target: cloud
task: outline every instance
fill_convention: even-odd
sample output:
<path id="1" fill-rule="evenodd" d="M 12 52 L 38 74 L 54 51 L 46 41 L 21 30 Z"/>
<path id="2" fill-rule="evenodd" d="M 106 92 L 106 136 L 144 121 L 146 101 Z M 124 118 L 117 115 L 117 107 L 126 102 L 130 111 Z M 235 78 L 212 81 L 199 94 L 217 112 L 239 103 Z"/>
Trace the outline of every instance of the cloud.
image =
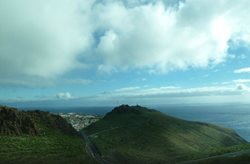
<path id="1" fill-rule="evenodd" d="M 142 87 L 128 87 L 124 88 L 120 88 L 115 90 L 115 92 L 121 92 L 134 91 L 138 90 Z"/>
<path id="2" fill-rule="evenodd" d="M 86 79 L 65 79 L 64 82 L 66 84 L 80 85 L 84 85 L 89 84 L 93 81 Z"/>
<path id="3" fill-rule="evenodd" d="M 182 98 L 181 97 L 190 97 L 211 96 L 219 96 L 236 95 L 240 95 L 246 91 L 246 92 L 250 91 L 246 85 L 242 84 L 238 84 L 236 85 L 229 85 L 213 86 L 197 87 L 185 88 L 172 86 L 158 87 L 154 88 L 144 87 L 132 87 L 117 89 L 113 91 L 115 92 L 110 92 L 109 96 L 117 98 L 121 97 L 126 98 L 156 98 L 163 97 L 167 98 L 176 97 Z"/>
<path id="4" fill-rule="evenodd" d="M 104 30 L 96 49 L 103 59 L 102 68 L 115 68 L 120 70 L 124 70 L 132 68 L 153 70 L 155 72 L 167 72 L 176 69 L 187 69 L 190 67 L 199 68 L 217 64 L 222 62 L 226 59 L 229 40 L 243 40 L 249 43 L 249 22 L 244 19 L 248 14 L 247 9 L 249 2 L 244 0 L 235 2 L 220 0 L 215 6 L 213 2 L 207 0 L 201 1 L 192 0 L 179 3 L 178 7 L 168 6 L 160 1 L 156 1 L 152 3 L 143 4 L 128 8 L 123 3 L 115 2 L 96 5 L 94 11 L 102 14 L 98 19 L 100 29 Z M 112 71 L 113 69 L 104 69 Z"/>
<path id="5" fill-rule="evenodd" d="M 250 73 L 250 67 L 245 67 L 247 68 L 243 68 L 235 70 L 234 69 L 234 73 L 238 74 L 241 73 Z"/>
<path id="6" fill-rule="evenodd" d="M 196 104 L 217 103 L 249 103 L 250 91 L 248 86 L 239 84 L 235 85 L 229 85 L 224 85 L 197 87 L 192 87 L 188 88 L 171 86 L 155 87 L 156 88 L 146 87 L 126 87 L 128 88 L 132 88 L 127 90 L 123 88 L 118 89 L 111 91 L 106 92 L 105 97 L 102 92 L 102 94 L 90 98 L 79 98 L 78 100 L 85 103 L 83 104 L 89 104 L 89 102 L 94 102 L 100 104 L 109 104 L 117 105 L 117 103 L 138 104 L 150 105 L 155 104 L 161 105 L 172 104 L 187 104 L 192 103 Z"/>
<path id="7" fill-rule="evenodd" d="M 0 76 L 7 78 L 18 76 L 30 76 L 46 78 L 53 77 L 64 74 L 67 71 L 83 65 L 77 60 L 77 56 L 89 46 L 91 41 L 91 35 L 89 31 L 89 23 L 86 23 L 88 18 L 80 13 L 85 11 L 83 5 L 88 3 L 81 3 L 77 0 L 49 0 L 39 1 L 25 0 L 21 1 L 15 0 L 8 1 L 0 0 L 0 19 L 1 23 L 0 38 Z"/>
<path id="8" fill-rule="evenodd" d="M 200 104 L 213 103 L 211 104 L 220 103 L 249 103 L 250 94 L 250 90 L 248 86 L 243 84 L 239 84 L 235 85 L 219 85 L 215 86 L 193 87 L 188 88 L 172 86 L 154 87 L 154 88 L 142 86 L 143 87 L 132 87 L 122 88 L 111 91 L 107 91 L 98 95 L 79 97 L 74 97 L 68 92 L 62 92 L 57 94 L 55 100 L 55 97 L 46 97 L 42 99 L 38 100 L 32 99 L 33 100 L 21 99 L 14 99 L 4 100 L 0 101 L 4 104 L 8 103 L 13 105 L 13 103 L 19 104 L 19 106 L 22 101 L 24 106 L 31 106 L 33 107 L 38 105 L 41 106 L 65 106 L 73 106 L 76 104 L 87 106 L 89 105 L 92 106 L 94 104 L 98 106 L 111 105 L 118 105 L 119 103 L 138 104 L 150 105 L 155 104 L 159 105 L 174 104 L 186 104 L 191 103 Z"/>
<path id="9" fill-rule="evenodd" d="M 245 86 L 241 84 L 237 85 L 237 90 L 244 90 Z"/>
<path id="10" fill-rule="evenodd" d="M 234 83 L 250 83 L 250 79 L 236 79 L 238 80 L 233 80 Z"/>
<path id="11" fill-rule="evenodd" d="M 4 77 L 0 79 L 0 86 L 4 86 L 19 87 L 28 87 L 32 88 L 37 87 L 43 87 L 54 86 L 56 82 L 55 81 L 54 79 L 49 80 L 45 80 L 47 79 L 37 77 L 35 78 L 21 76 L 18 76 L 14 77 L 4 78 Z"/>
<path id="12" fill-rule="evenodd" d="M 55 96 L 59 99 L 62 99 L 67 100 L 73 98 L 71 94 L 68 92 L 62 92 L 60 93 L 59 93 Z"/>
<path id="13" fill-rule="evenodd" d="M 244 84 L 237 84 L 237 90 L 244 91 L 250 91 L 249 87 L 248 87 Z"/>
<path id="14" fill-rule="evenodd" d="M 216 5 L 210 0 L 190 0 L 186 1 L 138 0 L 110 0 L 106 1 L 92 0 L 88 1 L 74 0 L 45 0 L 41 1 L 25 0 L 21 1 L 17 0 L 6 1 L 0 0 L 0 19 L 1 23 L 0 38 L 0 74 L 2 78 L 9 79 L 28 80 L 36 77 L 43 78 L 56 78 L 71 70 L 78 68 L 82 68 L 83 65 L 90 65 L 98 71 L 111 72 L 125 71 L 131 69 L 139 69 L 148 70 L 148 72 L 163 73 L 173 70 L 193 68 L 203 68 L 218 64 L 226 60 L 227 52 L 229 45 L 229 41 L 250 43 L 250 22 L 247 18 L 249 14 L 250 1 L 242 0 L 237 1 L 223 0 L 217 0 Z"/>

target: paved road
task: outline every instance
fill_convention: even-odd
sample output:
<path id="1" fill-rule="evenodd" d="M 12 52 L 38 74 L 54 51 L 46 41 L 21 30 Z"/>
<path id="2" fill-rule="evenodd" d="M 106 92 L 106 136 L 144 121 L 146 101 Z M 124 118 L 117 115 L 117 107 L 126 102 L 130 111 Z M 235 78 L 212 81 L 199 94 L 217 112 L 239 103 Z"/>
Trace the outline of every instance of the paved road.
<path id="1" fill-rule="evenodd" d="M 236 152 L 235 152 L 223 154 L 221 155 L 209 157 L 200 159 L 187 161 L 178 163 L 179 164 L 196 164 L 200 162 L 203 162 L 207 160 L 211 160 L 223 158 L 232 158 L 244 155 L 248 155 L 250 154 L 250 150 L 244 150 Z"/>
<path id="2" fill-rule="evenodd" d="M 85 141 L 86 145 L 86 150 L 91 157 L 99 163 L 102 164 L 107 164 L 107 162 L 103 160 L 101 156 L 97 150 L 95 146 L 84 131 L 83 130 L 81 131 L 80 132 L 81 135 Z"/>

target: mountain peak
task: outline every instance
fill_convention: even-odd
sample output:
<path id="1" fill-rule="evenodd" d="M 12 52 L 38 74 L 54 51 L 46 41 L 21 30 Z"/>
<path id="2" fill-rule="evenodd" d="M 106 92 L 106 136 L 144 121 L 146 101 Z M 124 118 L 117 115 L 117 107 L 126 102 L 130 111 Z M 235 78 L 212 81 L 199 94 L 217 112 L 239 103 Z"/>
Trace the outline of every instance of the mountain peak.
<path id="1" fill-rule="evenodd" d="M 112 111 L 107 114 L 117 114 L 130 113 L 139 114 L 143 112 L 144 111 L 153 111 L 151 110 L 146 108 L 138 105 L 134 106 L 130 106 L 126 104 L 123 104 L 119 106 L 114 108 Z"/>

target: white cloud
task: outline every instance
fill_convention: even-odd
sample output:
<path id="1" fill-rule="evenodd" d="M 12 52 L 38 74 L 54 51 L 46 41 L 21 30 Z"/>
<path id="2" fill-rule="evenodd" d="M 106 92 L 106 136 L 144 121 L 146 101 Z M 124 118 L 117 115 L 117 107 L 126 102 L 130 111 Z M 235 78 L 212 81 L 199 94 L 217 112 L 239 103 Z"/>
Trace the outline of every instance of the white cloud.
<path id="1" fill-rule="evenodd" d="M 125 70 L 130 69 L 146 69 L 150 72 L 166 72 L 177 69 L 182 69 L 206 67 L 220 63 L 226 59 L 229 40 L 240 41 L 250 43 L 250 20 L 246 19 L 249 15 L 250 5 L 250 1 L 242 0 L 237 1 L 223 0 L 216 1 L 216 6 L 212 0 L 190 0 L 177 3 L 173 6 L 171 0 L 164 2 L 161 0 L 145 1 L 135 0 L 132 1 L 128 0 L 119 1 L 111 0 L 105 1 L 57 0 L 45 0 L 41 1 L 25 0 L 21 1 L 17 0 L 6 1 L 0 0 L 0 19 L 1 23 L 0 38 L 0 76 L 6 79 L 12 79 L 18 76 L 23 77 L 29 76 L 46 78 L 57 77 L 72 69 L 94 63 L 94 67 L 100 71 L 108 72 Z"/>
<path id="2" fill-rule="evenodd" d="M 88 23 L 86 15 L 80 13 L 85 11 L 82 5 L 88 5 L 88 3 L 83 3 L 77 0 L 45 0 L 41 1 L 25 0 L 14 0 L 8 1 L 0 0 L 0 19 L 1 23 L 0 38 L 0 74 L 2 77 L 9 78 L 9 76 L 15 76 L 20 75 L 41 77 L 46 78 L 60 75 L 71 69 L 78 67 L 83 64 L 76 60 L 76 58 L 79 53 L 89 47 L 91 41 L 90 24 Z"/>
<path id="3" fill-rule="evenodd" d="M 122 70 L 130 68 L 146 68 L 158 72 L 164 72 L 176 69 L 186 69 L 189 67 L 206 67 L 212 64 L 217 64 L 223 62 L 226 58 L 228 46 L 228 41 L 231 39 L 243 40 L 249 42 L 249 21 L 243 19 L 248 16 L 248 10 L 249 2 L 243 0 L 235 2 L 220 0 L 216 4 L 209 0 L 205 0 L 201 2 L 197 0 L 189 0 L 179 6 L 179 8 L 168 6 L 158 0 L 156 4 L 138 5 L 134 7 L 128 8 L 121 3 L 112 1 L 112 3 L 99 4 L 94 11 L 98 13 L 103 13 L 98 20 L 102 29 L 108 29 L 103 35 L 97 48 L 103 59 L 102 68 L 107 68 L 114 67 Z"/>
<path id="4" fill-rule="evenodd" d="M 93 81 L 86 79 L 66 79 L 65 78 L 64 83 L 68 84 L 79 85 L 84 85 L 89 84 Z"/>
<path id="5" fill-rule="evenodd" d="M 249 89 L 246 85 L 242 84 L 238 84 L 234 85 L 221 85 L 209 87 L 210 86 L 201 87 L 185 88 L 172 86 L 158 87 L 154 88 L 144 87 L 132 87 L 117 89 L 113 92 L 110 92 L 109 96 L 118 98 L 120 97 L 133 98 L 146 98 L 144 97 L 151 98 L 156 98 L 163 97 L 167 98 L 176 97 L 182 98 L 181 97 L 190 97 L 211 96 L 218 96 L 237 95 L 241 95 L 241 94 L 249 91 Z"/>
<path id="6" fill-rule="evenodd" d="M 234 83 L 250 83 L 250 79 L 236 79 L 238 80 L 233 80 Z"/>
<path id="7" fill-rule="evenodd" d="M 250 91 L 249 87 L 245 85 L 239 84 L 235 85 L 235 84 L 225 85 L 219 85 L 211 87 L 212 86 L 197 87 L 193 87 L 189 88 L 169 86 L 152 88 L 148 87 L 127 87 L 131 89 L 128 90 L 121 88 L 122 92 L 118 89 L 111 91 L 106 92 L 105 97 L 103 93 L 99 95 L 90 98 L 92 102 L 97 102 L 100 104 L 112 104 L 117 105 L 117 103 L 138 104 L 150 105 L 155 104 L 161 105 L 172 104 L 185 104 L 192 103 L 199 104 L 214 103 L 212 104 L 219 103 L 249 103 Z M 81 101 L 86 101 L 86 98 L 82 98 Z"/>
<path id="8" fill-rule="evenodd" d="M 115 90 L 115 92 L 122 92 L 135 91 L 140 89 L 142 87 L 127 87 L 123 88 L 120 88 Z"/>
<path id="9" fill-rule="evenodd" d="M 250 67 L 245 67 L 247 68 L 243 68 L 235 70 L 234 69 L 234 73 L 238 73 L 236 74 L 241 73 L 250 73 Z"/>
<path id="10" fill-rule="evenodd" d="M 71 94 L 68 92 L 62 92 L 57 94 L 56 93 L 56 97 L 59 99 L 62 99 L 67 100 L 73 98 Z"/>
<path id="11" fill-rule="evenodd" d="M 49 106 L 53 105 L 58 106 L 66 106 L 64 105 L 73 106 L 76 104 L 87 105 L 93 105 L 93 104 L 102 106 L 105 105 L 117 105 L 121 103 L 136 104 L 153 105 L 179 104 L 186 104 L 191 103 L 200 104 L 213 103 L 211 104 L 220 103 L 249 103 L 250 93 L 249 86 L 243 84 L 231 85 L 219 85 L 211 87 L 207 86 L 201 87 L 193 87 L 189 88 L 169 86 L 151 88 L 147 86 L 137 87 L 130 87 L 117 89 L 113 91 L 110 91 L 97 95 L 81 97 L 74 97 L 68 92 L 62 92 L 57 94 L 55 99 L 51 97 L 46 97 L 41 100 L 23 100 L 19 98 L 10 100 L 2 101 L 3 102 L 15 102 L 20 101 L 27 102 L 30 106 L 34 105 L 32 101 L 36 102 L 37 101 L 36 105 L 41 103 Z"/>

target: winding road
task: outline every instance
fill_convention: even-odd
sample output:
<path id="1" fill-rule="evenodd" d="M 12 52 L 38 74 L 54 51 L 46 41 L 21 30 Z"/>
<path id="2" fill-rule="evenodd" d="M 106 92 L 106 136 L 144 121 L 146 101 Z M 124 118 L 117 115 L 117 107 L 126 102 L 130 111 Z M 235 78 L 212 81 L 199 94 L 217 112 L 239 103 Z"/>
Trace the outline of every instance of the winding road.
<path id="1" fill-rule="evenodd" d="M 96 147 L 95 146 L 84 131 L 82 131 L 84 130 L 80 131 L 80 133 L 86 144 L 86 150 L 89 155 L 96 161 L 100 164 L 109 164 L 105 161 L 104 161 L 99 152 L 98 152 Z"/>

